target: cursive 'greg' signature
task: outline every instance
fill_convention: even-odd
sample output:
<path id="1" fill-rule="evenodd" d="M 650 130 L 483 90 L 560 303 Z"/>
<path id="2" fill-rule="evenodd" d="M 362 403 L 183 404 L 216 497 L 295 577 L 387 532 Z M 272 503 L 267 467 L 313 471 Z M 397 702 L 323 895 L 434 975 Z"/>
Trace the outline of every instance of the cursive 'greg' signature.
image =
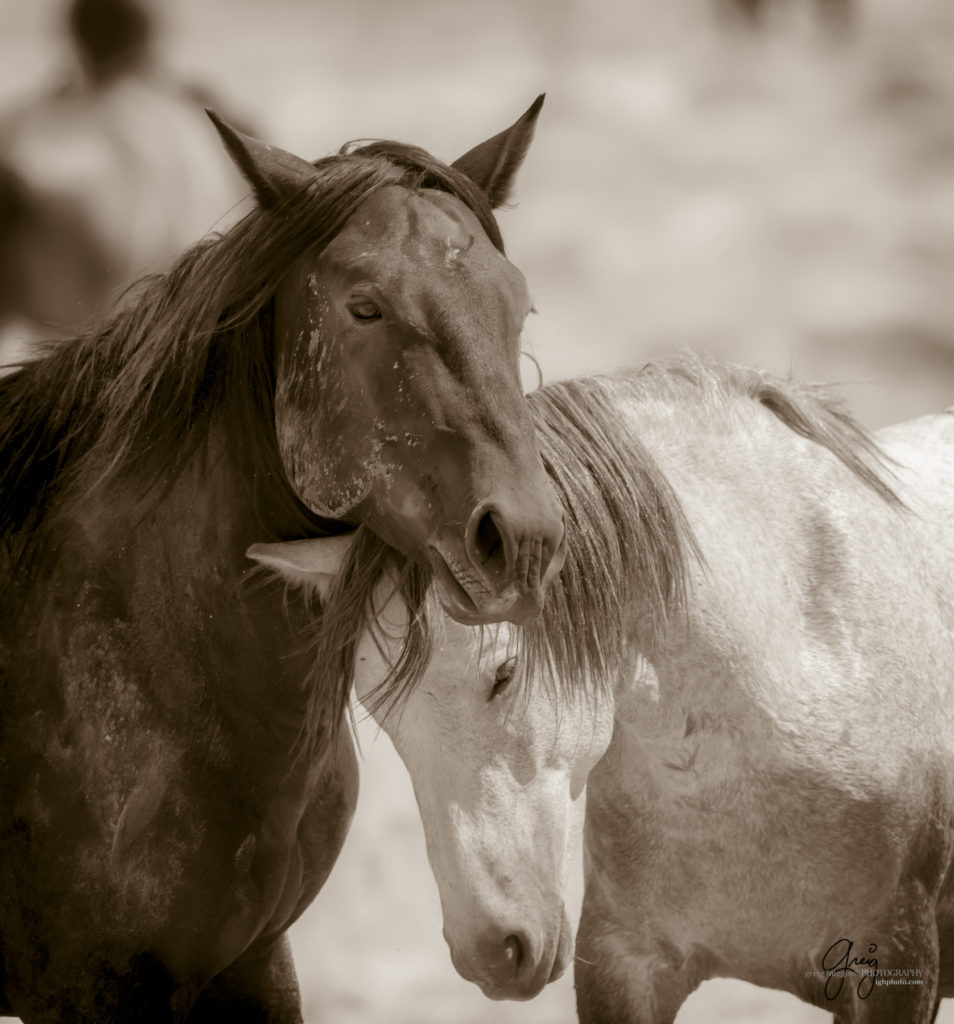
<path id="1" fill-rule="evenodd" d="M 878 959 L 869 955 L 877 952 L 877 943 L 871 943 L 868 947 L 868 956 L 852 956 L 853 942 L 847 938 L 841 938 L 831 945 L 822 958 L 821 968 L 829 973 L 825 986 L 825 998 L 832 1001 L 840 994 L 846 978 L 849 974 L 856 976 L 860 973 L 855 967 L 864 968 L 857 986 L 857 994 L 860 999 L 865 999 L 872 993 L 877 973 Z"/>

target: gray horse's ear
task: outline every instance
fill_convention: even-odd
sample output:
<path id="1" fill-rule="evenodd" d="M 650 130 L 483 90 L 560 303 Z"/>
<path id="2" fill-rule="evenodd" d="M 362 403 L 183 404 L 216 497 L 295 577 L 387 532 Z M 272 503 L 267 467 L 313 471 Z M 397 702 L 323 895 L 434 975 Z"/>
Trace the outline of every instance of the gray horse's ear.
<path id="1" fill-rule="evenodd" d="M 246 551 L 246 557 L 275 571 L 289 583 L 315 591 L 324 599 L 328 594 L 355 540 L 356 534 L 352 533 L 323 538 L 312 538 L 286 542 L 252 544 Z"/>
<path id="2" fill-rule="evenodd" d="M 533 137 L 537 119 L 546 95 L 541 93 L 528 109 L 513 125 L 470 150 L 454 162 L 452 166 L 465 174 L 483 189 L 488 196 L 494 209 L 506 203 L 512 190 L 516 174 L 524 159 Z"/>
<path id="3" fill-rule="evenodd" d="M 262 208 L 275 208 L 290 196 L 301 190 L 316 174 L 316 168 L 305 159 L 241 133 L 226 123 L 213 111 L 207 108 L 206 112 L 215 127 L 234 162 L 251 185 Z"/>

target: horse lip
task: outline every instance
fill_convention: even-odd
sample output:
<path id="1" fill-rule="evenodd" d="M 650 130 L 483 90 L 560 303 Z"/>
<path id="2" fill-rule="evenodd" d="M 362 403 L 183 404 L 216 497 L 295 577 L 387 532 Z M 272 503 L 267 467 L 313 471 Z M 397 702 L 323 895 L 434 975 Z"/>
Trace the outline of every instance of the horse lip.
<path id="1" fill-rule="evenodd" d="M 486 998 L 497 1001 L 507 1000 L 514 1001 L 528 1001 L 540 994 L 553 978 L 550 972 L 542 965 L 538 965 L 537 969 L 531 976 L 522 979 L 515 977 L 508 983 L 491 982 L 476 978 L 476 983 Z"/>
<path id="2" fill-rule="evenodd" d="M 432 548 L 431 566 L 435 576 L 439 600 L 445 612 L 453 619 L 466 625 L 476 625 L 483 624 L 484 620 L 479 613 L 476 604 L 467 591 L 457 578 L 437 548 Z"/>
<path id="3" fill-rule="evenodd" d="M 545 586 L 521 590 L 515 587 L 509 587 L 501 594 L 493 595 L 485 590 L 480 596 L 479 601 L 473 597 L 469 588 L 462 582 L 453 568 L 454 560 L 446 556 L 437 544 L 432 544 L 429 550 L 431 566 L 434 573 L 440 602 L 445 612 L 455 620 L 465 625 L 484 625 L 496 623 L 506 620 L 518 625 L 524 625 L 539 615 L 544 605 Z"/>
<path id="4" fill-rule="evenodd" d="M 540 994 L 547 984 L 546 979 L 542 977 L 534 981 L 531 987 L 509 988 L 504 989 L 478 983 L 482 993 L 486 998 L 496 1001 L 528 1001 Z"/>
<path id="5" fill-rule="evenodd" d="M 564 565 L 568 548 L 568 538 L 564 521 L 564 529 L 560 542 L 555 550 L 545 571 L 543 578 L 542 587 L 545 592 L 551 583 L 558 577 Z"/>

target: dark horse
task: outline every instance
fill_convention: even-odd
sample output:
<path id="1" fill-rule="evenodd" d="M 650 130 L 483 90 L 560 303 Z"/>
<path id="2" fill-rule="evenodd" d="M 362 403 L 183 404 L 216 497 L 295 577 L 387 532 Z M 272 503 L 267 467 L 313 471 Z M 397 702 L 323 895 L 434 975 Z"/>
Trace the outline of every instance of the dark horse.
<path id="1" fill-rule="evenodd" d="M 415 147 L 373 142 L 312 164 L 219 126 L 225 142 L 256 192 L 258 207 L 225 236 L 198 244 L 101 327 L 49 351 L 0 381 L 0 1009 L 32 1022 L 299 1021 L 299 994 L 284 932 L 320 889 L 340 849 L 356 800 L 357 772 L 350 736 L 341 730 L 351 679 L 312 670 L 312 654 L 301 638 L 308 610 L 278 584 L 246 577 L 250 543 L 340 534 L 363 522 L 411 561 L 431 567 L 449 614 L 468 622 L 532 618 L 563 558 L 563 512 L 545 477 L 519 380 L 519 334 L 530 304 L 522 275 L 506 260 L 492 209 L 503 201 L 532 136 L 540 99 L 515 124 L 448 166 Z M 324 606 L 316 642 L 335 653 L 361 630 L 366 591 L 358 582 Z"/>

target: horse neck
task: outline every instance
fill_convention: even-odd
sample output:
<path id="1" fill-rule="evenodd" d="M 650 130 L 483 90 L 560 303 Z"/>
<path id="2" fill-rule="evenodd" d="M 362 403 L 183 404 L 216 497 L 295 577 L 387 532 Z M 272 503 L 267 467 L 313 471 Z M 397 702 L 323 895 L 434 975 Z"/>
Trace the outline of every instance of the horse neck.
<path id="1" fill-rule="evenodd" d="M 699 545 L 702 561 L 692 560 L 686 610 L 642 654 L 646 658 L 621 675 L 616 694 L 618 720 L 634 739 L 655 744 L 666 759 L 697 745 L 703 733 L 737 734 L 743 727 L 753 742 L 773 729 L 759 708 L 766 692 L 784 692 L 797 674 L 800 652 L 791 642 L 809 629 L 825 629 L 852 585 L 859 555 L 854 521 L 898 514 L 856 479 L 824 447 L 799 437 L 759 404 L 741 400 L 716 414 L 676 400 L 632 408 L 633 427 L 674 489 Z"/>
<path id="2" fill-rule="evenodd" d="M 135 470 L 110 478 L 102 488 L 94 487 L 91 493 L 69 494 L 61 518 L 85 539 L 93 563 L 108 562 L 121 555 L 163 558 L 173 577 L 198 575 L 231 562 L 244 551 L 243 542 L 253 534 L 237 474 L 229 459 L 220 453 L 214 441 L 198 448 L 181 467 L 171 467 L 168 473 Z"/>
<path id="3" fill-rule="evenodd" d="M 239 479 L 233 460 L 219 451 L 214 439 L 207 450 L 197 452 L 165 490 L 143 507 L 134 480 L 114 484 L 83 516 L 70 542 L 82 545 L 80 587 L 73 576 L 68 582 L 78 594 L 91 594 L 89 616 L 104 617 L 103 632 L 124 646 L 132 638 L 136 648 L 129 660 L 133 687 L 148 687 L 148 699 L 161 707 L 163 715 L 204 718 L 225 743 L 256 750 L 263 778 L 271 771 L 283 780 L 291 767 L 300 774 L 313 771 L 296 757 L 303 731 L 307 729 L 308 683 L 312 660 L 307 643 L 317 612 L 287 592 L 281 582 L 247 574 L 252 564 L 243 556 L 248 545 L 258 538 L 258 525 L 248 510 L 246 482 Z"/>
<path id="4" fill-rule="evenodd" d="M 929 779 L 950 762 L 952 702 L 946 681 L 952 677 L 950 546 L 940 542 L 950 530 L 943 482 L 951 476 L 950 435 L 929 458 L 920 432 L 892 431 L 894 457 L 925 459 L 919 471 L 902 470 L 903 496 L 917 512 L 900 511 L 857 480 L 823 448 L 796 437 L 776 420 L 744 410 L 718 430 L 676 417 L 683 434 L 676 439 L 662 421 L 643 423 L 644 437 L 680 496 L 707 563 L 693 574 L 685 623 L 621 679 L 616 692 L 616 728 L 610 750 L 591 776 L 587 808 L 599 821 L 649 819 L 657 832 L 667 828 L 682 848 L 707 842 L 717 821 L 759 822 L 764 814 L 782 814 L 778 807 L 800 808 L 798 794 L 809 793 L 818 806 L 853 808 L 886 792 L 907 792 L 910 778 Z M 609 841 L 592 834 L 589 843 L 605 855 Z"/>

